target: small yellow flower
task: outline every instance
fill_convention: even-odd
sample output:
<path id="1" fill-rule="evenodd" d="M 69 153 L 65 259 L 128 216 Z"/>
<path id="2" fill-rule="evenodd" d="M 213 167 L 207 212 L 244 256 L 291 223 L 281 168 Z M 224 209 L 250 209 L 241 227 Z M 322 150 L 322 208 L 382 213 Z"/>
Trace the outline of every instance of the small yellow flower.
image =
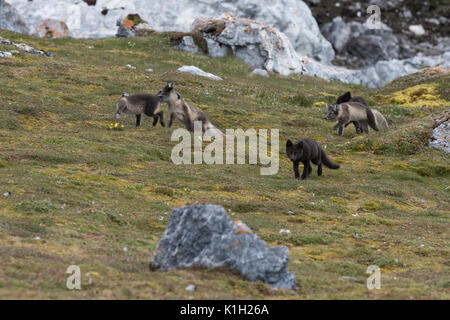
<path id="1" fill-rule="evenodd" d="M 119 124 L 120 123 L 117 123 L 113 126 L 117 128 Z"/>
<path id="2" fill-rule="evenodd" d="M 124 128 L 124 125 L 121 125 L 122 128 Z"/>

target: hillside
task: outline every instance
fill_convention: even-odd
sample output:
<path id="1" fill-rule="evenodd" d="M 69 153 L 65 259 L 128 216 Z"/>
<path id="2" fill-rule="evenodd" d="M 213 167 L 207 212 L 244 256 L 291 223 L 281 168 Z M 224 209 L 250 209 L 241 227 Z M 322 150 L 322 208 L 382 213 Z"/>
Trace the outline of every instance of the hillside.
<path id="1" fill-rule="evenodd" d="M 156 34 L 147 38 L 87 40 L 63 39 L 41 39 L 0 30 L 1 37 L 53 52 L 54 58 L 20 52 L 9 59 L 0 58 L 0 249 L 0 298 L 115 299 L 178 299 L 182 298 L 209 299 L 450 299 L 449 258 L 450 169 L 449 156 L 427 146 L 432 120 L 450 106 L 449 75 L 423 73 L 402 78 L 377 91 L 306 76 L 281 77 L 273 74 L 268 78 L 249 76 L 252 69 L 235 57 L 214 58 L 177 51 L 171 48 L 168 34 Z M 224 206 L 232 218 L 241 220 L 270 245 L 287 245 L 290 250 L 289 270 L 295 274 L 301 286 L 299 291 L 275 290 L 263 283 L 246 281 L 238 274 L 222 269 L 201 269 L 164 272 L 150 271 L 148 267 L 156 245 L 167 226 L 172 208 L 194 203 L 212 203 Z M 171 161 L 171 129 L 151 126 L 151 119 L 144 117 L 142 127 L 136 130 L 133 116 L 122 116 L 123 130 L 109 130 L 115 110 L 115 103 L 121 93 L 156 92 L 170 80 L 186 100 L 203 110 L 218 128 L 280 128 L 280 172 L 273 176 L 261 176 L 257 165 L 175 166 Z M 324 121 L 324 104 L 348 90 L 364 97 L 387 117 L 393 128 L 385 132 L 357 136 L 350 125 L 341 138 L 331 129 L 335 123 Z M 309 181 L 294 180 L 290 162 L 284 153 L 285 140 L 311 136 L 325 146 L 332 159 L 341 164 L 341 170 L 324 169 L 324 177 L 317 177 L 315 165 Z M 369 291 L 366 287 L 366 268 L 373 263 L 382 268 L 382 289 Z M 82 269 L 82 291 L 70 291 L 66 289 L 67 267 L 76 264 Z M 175 72 L 182 65 L 193 65 L 222 77 L 222 82 Z M 198 286 L 195 292 L 184 291 L 189 283 Z M 279 234 L 279 229 L 290 229 L 291 235 Z M 0 50 L 13 50 L 10 46 L 0 45 Z"/>

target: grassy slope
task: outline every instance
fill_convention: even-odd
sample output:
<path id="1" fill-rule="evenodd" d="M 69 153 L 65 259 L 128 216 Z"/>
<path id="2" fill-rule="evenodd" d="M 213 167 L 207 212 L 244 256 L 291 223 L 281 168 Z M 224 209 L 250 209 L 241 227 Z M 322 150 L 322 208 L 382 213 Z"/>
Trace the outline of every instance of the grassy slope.
<path id="1" fill-rule="evenodd" d="M 10 191 L 12 196 L 0 196 L 0 298 L 189 298 L 267 298 L 286 299 L 327 298 L 450 298 L 448 277 L 449 263 L 449 157 L 425 146 L 431 117 L 446 108 L 407 108 L 396 105 L 377 106 L 393 124 L 394 130 L 357 137 L 351 127 L 340 138 L 330 129 L 334 124 L 323 120 L 324 109 L 312 106 L 348 89 L 369 98 L 375 94 L 392 93 L 389 87 L 376 91 L 308 77 L 281 77 L 274 75 L 269 79 L 249 76 L 250 68 L 236 58 L 213 59 L 172 50 L 165 34 L 140 39 L 58 40 L 39 39 L 1 31 L 0 36 L 52 51 L 57 55 L 54 59 L 22 53 L 11 59 L 0 59 L 0 192 Z M 331 157 L 343 165 L 341 170 L 324 169 L 324 176 L 318 179 L 315 166 L 311 180 L 295 181 L 288 158 L 281 154 L 279 175 L 259 176 L 259 166 L 174 166 L 170 160 L 172 129 L 151 126 L 151 119 L 144 118 L 143 127 L 135 130 L 133 117 L 125 117 L 125 131 L 108 131 L 115 109 L 115 101 L 122 92 L 156 92 L 168 80 L 174 80 L 178 91 L 189 101 L 199 106 L 219 128 L 279 128 L 281 150 L 286 139 L 307 136 L 326 144 Z M 252 283 L 227 270 L 184 270 L 169 272 L 150 272 L 148 266 L 153 250 L 165 230 L 172 207 L 197 203 L 223 204 L 233 218 L 243 220 L 263 239 L 272 245 L 287 245 L 290 249 L 289 269 L 295 274 L 303 288 L 299 292 L 275 290 L 262 283 Z M 75 292 L 66 290 L 66 269 L 71 263 L 81 266 L 83 290 Z M 225 78 L 220 82 L 174 72 L 181 65 L 194 65 Z M 370 291 L 366 288 L 366 267 L 377 263 L 382 269 L 382 290 Z M 194 293 L 183 290 L 191 282 L 198 286 Z M 443 91 L 449 76 L 436 80 Z M 279 235 L 280 228 L 291 229 L 291 235 Z M 408 84 L 399 82 L 395 90 L 406 88 Z M 128 69 L 125 64 L 135 65 L 137 70 Z M 153 68 L 155 73 L 144 72 L 145 68 Z"/>

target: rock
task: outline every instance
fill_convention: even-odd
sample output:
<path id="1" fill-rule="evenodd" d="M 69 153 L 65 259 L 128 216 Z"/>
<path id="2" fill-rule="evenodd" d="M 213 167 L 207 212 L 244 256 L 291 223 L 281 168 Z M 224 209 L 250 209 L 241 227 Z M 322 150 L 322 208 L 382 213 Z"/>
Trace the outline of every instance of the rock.
<path id="1" fill-rule="evenodd" d="M 62 21 L 51 19 L 46 19 L 43 23 L 37 26 L 37 34 L 39 37 L 56 38 L 61 38 L 68 37 L 69 35 L 69 30 L 66 24 Z"/>
<path id="2" fill-rule="evenodd" d="M 141 23 L 135 26 L 135 36 L 147 36 L 152 34 L 156 31 L 147 23 Z"/>
<path id="3" fill-rule="evenodd" d="M 225 267 L 238 271 L 245 277 L 251 281 L 263 281 L 273 286 L 288 289 L 295 289 L 297 285 L 294 275 L 286 270 L 289 258 L 288 248 L 284 246 L 276 247 L 270 247 L 255 234 L 243 223 L 239 221 L 233 222 L 226 213 L 223 207 L 214 205 L 198 205 L 182 208 L 175 208 L 172 214 L 170 222 L 163 237 L 157 245 L 151 265 L 151 269 L 170 270 L 195 266 L 212 267 Z"/>
<path id="4" fill-rule="evenodd" d="M 186 72 L 191 73 L 191 74 L 200 76 L 207 77 L 211 79 L 218 80 L 223 80 L 220 77 L 210 73 L 208 73 L 194 66 L 185 66 L 181 67 L 176 71 L 181 72 Z"/>
<path id="5" fill-rule="evenodd" d="M 382 60 L 390 60 L 399 58 L 399 52 L 398 39 L 391 32 L 379 31 L 373 34 L 366 33 L 350 40 L 345 48 L 346 51 L 354 57 L 359 58 L 361 66 L 368 66 Z"/>
<path id="6" fill-rule="evenodd" d="M 256 75 L 258 75 L 269 78 L 269 75 L 267 71 L 263 69 L 257 69 L 259 68 L 255 69 L 254 69 L 251 74 Z"/>
<path id="7" fill-rule="evenodd" d="M 53 53 L 42 50 L 36 49 L 35 48 L 23 43 L 16 43 L 12 41 L 0 37 L 0 44 L 9 45 L 11 45 L 16 47 L 28 53 L 34 54 L 38 54 L 45 55 L 51 57 L 55 56 L 53 54 Z"/>
<path id="8" fill-rule="evenodd" d="M 351 30 L 349 25 L 348 25 L 343 21 L 342 17 L 338 16 L 333 19 L 333 21 L 325 24 L 321 27 L 321 31 L 325 38 L 332 44 L 335 49 L 339 52 L 343 51 L 350 38 L 351 34 Z"/>
<path id="9" fill-rule="evenodd" d="M 115 36 L 118 37 L 130 38 L 135 36 L 135 33 L 134 22 L 130 20 L 125 19 L 123 20 L 117 20 L 116 25 L 119 27 Z"/>
<path id="10" fill-rule="evenodd" d="M 179 44 L 176 45 L 175 48 L 178 49 L 188 52 L 195 53 L 201 53 L 201 51 L 199 47 L 194 43 L 194 40 L 192 36 L 184 36 Z"/>
<path id="11" fill-rule="evenodd" d="M 90 6 L 95 6 L 97 1 L 98 0 L 82 0 L 85 2 Z"/>
<path id="12" fill-rule="evenodd" d="M 441 150 L 448 154 L 450 153 L 450 110 L 445 113 L 443 117 L 435 122 L 435 126 L 436 125 L 430 138 L 429 145 L 434 148 Z"/>
<path id="13" fill-rule="evenodd" d="M 409 30 L 415 34 L 417 36 L 421 36 L 426 34 L 425 30 L 422 25 L 410 25 L 409 28 Z"/>
<path id="14" fill-rule="evenodd" d="M 213 47 L 220 48 L 221 52 L 220 55 L 215 49 L 213 56 L 222 56 L 229 52 L 244 60 L 248 64 L 258 69 L 264 69 L 271 72 L 275 72 L 284 75 L 288 75 L 292 73 L 301 73 L 304 68 L 304 64 L 302 60 L 296 52 L 291 43 L 283 33 L 276 30 L 263 23 L 248 19 L 240 19 L 229 15 L 222 18 L 214 19 L 197 19 L 194 24 L 194 28 L 190 34 L 183 37 L 177 48 L 191 52 L 201 52 L 191 35 L 201 38 L 205 41 L 208 54 Z"/>
<path id="15" fill-rule="evenodd" d="M 0 0 L 0 29 L 10 30 L 15 32 L 27 34 L 29 33 L 29 29 L 15 8 L 4 0 Z"/>
<path id="16" fill-rule="evenodd" d="M 14 5 L 17 11 L 27 23 L 34 34 L 36 26 L 46 19 L 54 17 L 66 23 L 70 31 L 71 36 L 77 38 L 98 38 L 114 36 L 116 33 L 114 28 L 117 20 L 123 21 L 127 14 L 131 12 L 138 12 L 142 19 L 149 21 L 156 31 L 177 31 L 188 32 L 194 20 L 200 17 L 208 18 L 217 17 L 227 13 L 242 17 L 263 21 L 268 25 L 281 31 L 290 39 L 296 51 L 314 58 L 325 63 L 330 63 L 334 57 L 334 52 L 331 45 L 322 35 L 317 24 L 308 6 L 302 0 L 236 0 L 232 1 L 214 0 L 193 0 L 189 1 L 169 0 L 152 0 L 150 6 L 148 0 L 97 0 L 95 6 L 89 5 L 85 1 L 62 0 L 15 0 Z"/>
<path id="17" fill-rule="evenodd" d="M 321 28 L 322 33 L 330 41 L 337 52 L 349 54 L 354 65 L 362 67 L 372 65 L 378 61 L 383 60 L 387 60 L 399 58 L 399 41 L 396 36 L 392 33 L 392 29 L 388 26 L 381 22 L 381 28 L 376 30 L 368 29 L 366 25 L 355 21 L 346 24 L 341 17 L 336 17 L 329 23 L 324 24 Z"/>
<path id="18" fill-rule="evenodd" d="M 8 58 L 12 57 L 12 53 L 11 52 L 1 51 L 0 52 L 0 58 Z"/>
<path id="19" fill-rule="evenodd" d="M 189 285 L 184 289 L 187 291 L 188 291 L 192 292 L 196 290 L 196 286 L 192 284 L 190 285 Z"/>

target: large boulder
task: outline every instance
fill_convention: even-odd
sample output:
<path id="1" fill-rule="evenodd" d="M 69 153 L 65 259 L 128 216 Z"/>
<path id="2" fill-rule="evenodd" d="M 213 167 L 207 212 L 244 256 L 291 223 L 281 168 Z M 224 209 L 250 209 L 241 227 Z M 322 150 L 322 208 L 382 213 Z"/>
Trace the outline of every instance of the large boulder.
<path id="1" fill-rule="evenodd" d="M 8 30 L 20 33 L 28 34 L 29 30 L 27 26 L 15 8 L 10 4 L 5 2 L 5 0 L 0 0 L 0 29 Z"/>
<path id="2" fill-rule="evenodd" d="M 364 24 L 354 21 L 347 23 L 339 16 L 334 18 L 331 22 L 322 25 L 321 29 L 322 33 L 332 44 L 338 53 L 343 53 L 347 54 L 346 59 L 353 65 L 365 67 L 372 65 L 377 62 L 383 60 L 397 59 L 400 57 L 399 40 L 392 32 L 391 28 L 385 24 L 380 22 L 380 29 L 370 29 Z"/>
<path id="3" fill-rule="evenodd" d="M 214 205 L 197 205 L 183 208 L 175 208 L 171 216 L 170 222 L 163 237 L 157 246 L 150 267 L 152 269 L 169 270 L 199 266 L 208 267 L 224 267 L 239 271 L 242 275 L 251 281 L 263 281 L 273 286 L 288 289 L 294 289 L 298 286 L 294 275 L 286 270 L 289 258 L 289 250 L 286 246 L 270 247 L 255 234 L 243 223 L 239 221 L 232 221 L 226 213 L 223 207 Z"/>
<path id="4" fill-rule="evenodd" d="M 229 52 L 237 56 L 253 67 L 284 75 L 288 75 L 294 73 L 300 73 L 304 71 L 304 63 L 302 59 L 296 52 L 286 35 L 261 22 L 253 20 L 240 18 L 230 15 L 216 19 L 197 19 L 194 24 L 194 29 L 190 32 L 181 37 L 175 36 L 173 40 L 178 41 L 177 48 L 190 52 L 204 52 L 214 57 L 224 56 Z"/>
<path id="5" fill-rule="evenodd" d="M 194 28 L 190 33 L 177 34 L 171 39 L 177 43 L 176 47 L 180 49 L 195 53 L 206 53 L 213 57 L 222 56 L 231 53 L 240 58 L 252 67 L 283 75 L 298 74 L 309 75 L 331 80 L 337 80 L 347 83 L 359 84 L 373 88 L 380 87 L 399 77 L 416 72 L 425 67 L 432 67 L 437 65 L 450 66 L 450 53 L 427 57 L 419 56 L 402 60 L 397 59 L 374 61 L 373 65 L 356 70 L 324 64 L 303 54 L 296 52 L 292 45 L 285 35 L 261 22 L 248 19 L 240 19 L 229 15 L 218 19 L 197 19 L 194 24 Z"/>
<path id="6" fill-rule="evenodd" d="M 194 20 L 200 17 L 208 18 L 221 16 L 226 13 L 230 13 L 240 17 L 263 21 L 268 25 L 282 31 L 291 41 L 296 51 L 305 54 L 325 63 L 329 63 L 333 60 L 334 52 L 331 45 L 321 34 L 318 26 L 308 6 L 302 0 L 236 0 L 232 1 L 212 0 L 152 0 L 150 6 L 148 0 L 97 0 L 95 6 L 89 5 L 84 1 L 62 0 L 15 0 L 14 4 L 17 10 L 33 30 L 47 18 L 57 19 L 65 22 L 68 26 L 73 37 L 78 38 L 94 38 L 114 36 L 116 32 L 115 27 L 117 20 L 122 20 L 130 13 L 138 13 L 145 20 L 149 22 L 156 31 L 189 31 Z"/>

